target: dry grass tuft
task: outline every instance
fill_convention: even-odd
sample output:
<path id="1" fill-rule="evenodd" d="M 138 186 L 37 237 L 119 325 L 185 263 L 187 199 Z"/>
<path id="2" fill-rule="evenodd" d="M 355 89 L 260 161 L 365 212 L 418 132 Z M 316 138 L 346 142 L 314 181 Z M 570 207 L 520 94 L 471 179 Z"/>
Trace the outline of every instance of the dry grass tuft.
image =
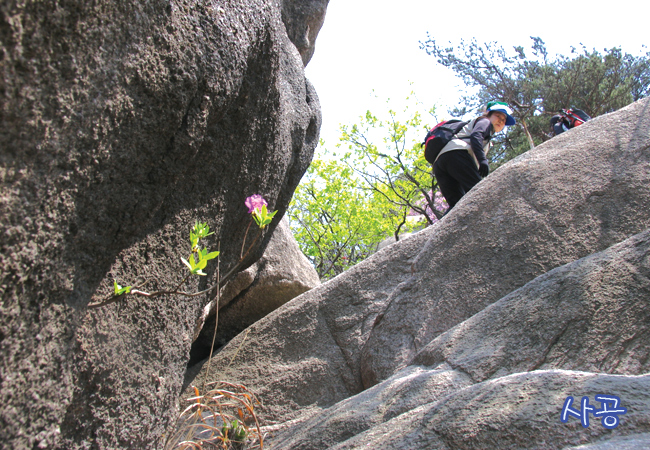
<path id="1" fill-rule="evenodd" d="M 191 403 L 181 414 L 174 429 L 177 431 L 168 437 L 164 446 L 164 450 L 217 449 L 229 450 L 258 449 L 263 450 L 263 437 L 254 407 L 261 407 L 261 403 L 253 393 L 243 386 L 225 382 L 215 382 L 208 385 L 209 389 L 204 395 L 200 395 L 198 388 L 194 387 L 196 395 L 186 400 Z"/>

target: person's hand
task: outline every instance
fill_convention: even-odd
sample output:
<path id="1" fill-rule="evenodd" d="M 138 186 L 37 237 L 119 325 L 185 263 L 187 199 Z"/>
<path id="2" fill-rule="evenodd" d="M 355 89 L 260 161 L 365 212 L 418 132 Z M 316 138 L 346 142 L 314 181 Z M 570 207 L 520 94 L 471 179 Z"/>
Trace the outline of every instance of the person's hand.
<path id="1" fill-rule="evenodd" d="M 479 168 L 479 172 L 480 176 L 484 178 L 488 176 L 490 170 L 487 161 L 484 161 L 480 163 Z"/>

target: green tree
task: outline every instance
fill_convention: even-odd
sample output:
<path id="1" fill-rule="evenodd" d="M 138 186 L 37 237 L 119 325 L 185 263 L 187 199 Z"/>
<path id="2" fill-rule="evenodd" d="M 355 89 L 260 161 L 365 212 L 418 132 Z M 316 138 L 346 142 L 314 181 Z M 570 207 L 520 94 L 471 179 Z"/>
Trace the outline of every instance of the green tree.
<path id="1" fill-rule="evenodd" d="M 390 224 L 381 213 L 383 205 L 367 191 L 360 188 L 359 181 L 348 166 L 332 158 L 334 155 L 319 147 L 321 154 L 315 158 L 294 195 L 288 211 L 293 233 L 303 252 L 312 263 L 321 279 L 329 279 L 341 273 L 367 257 L 377 249 L 378 243 L 390 233 Z"/>
<path id="2" fill-rule="evenodd" d="M 453 113 L 457 115 L 481 110 L 489 100 L 505 101 L 512 106 L 519 124 L 495 140 L 495 148 L 490 157 L 492 163 L 500 164 L 550 138 L 549 118 L 563 108 L 576 107 L 582 109 L 593 117 L 616 110 L 650 94 L 650 52 L 644 56 L 636 57 L 622 52 L 620 48 L 605 49 L 602 54 L 595 50 L 589 51 L 583 46 L 580 51 L 574 48 L 569 56 L 549 56 L 544 43 L 539 37 L 533 37 L 530 49 L 519 46 L 513 48 L 510 52 L 493 42 L 480 45 L 474 40 L 468 43 L 462 41 L 456 48 L 439 46 L 431 36 L 422 44 L 422 48 L 435 57 L 440 64 L 453 70 L 465 83 L 467 90 L 461 98 L 459 107 Z"/>
<path id="3" fill-rule="evenodd" d="M 400 234 L 436 221 L 441 217 L 446 207 L 431 172 L 433 167 L 424 159 L 421 141 L 428 128 L 422 121 L 420 111 L 411 112 L 408 107 L 404 112 L 406 119 L 400 123 L 395 112 L 389 109 L 387 120 L 381 120 L 368 111 L 357 124 L 341 127 L 341 137 L 336 152 L 327 151 L 321 142 L 315 158 L 295 193 L 288 212 L 293 232 L 303 252 L 312 262 L 321 278 L 331 278 L 364 259 L 374 252 L 381 241 L 393 234 L 398 241 Z"/>
<path id="4" fill-rule="evenodd" d="M 432 166 L 424 158 L 422 139 L 430 127 L 422 122 L 422 114 L 417 110 L 410 114 L 408 105 L 404 112 L 406 117 L 403 122 L 399 121 L 395 111 L 389 109 L 387 120 L 380 120 L 369 111 L 361 118 L 360 123 L 349 126 L 342 126 L 341 147 L 346 147 L 349 152 L 344 155 L 343 161 L 359 175 L 364 182 L 364 186 L 376 195 L 385 200 L 392 215 L 397 218 L 394 233 L 396 240 L 406 223 L 408 215 L 414 213 L 421 216 L 430 224 L 441 218 L 444 210 L 436 200 L 435 193 L 439 190 L 432 172 Z M 430 109 L 429 114 L 433 115 L 436 109 Z"/>

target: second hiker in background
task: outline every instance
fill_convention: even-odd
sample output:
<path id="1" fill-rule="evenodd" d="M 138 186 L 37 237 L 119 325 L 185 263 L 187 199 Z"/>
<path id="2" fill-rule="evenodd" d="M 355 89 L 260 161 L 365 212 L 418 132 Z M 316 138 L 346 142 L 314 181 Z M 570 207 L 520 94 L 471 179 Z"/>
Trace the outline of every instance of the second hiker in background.
<path id="1" fill-rule="evenodd" d="M 505 126 L 510 126 L 516 123 L 512 115 L 512 111 L 506 103 L 500 102 L 489 102 L 485 114 L 467 123 L 442 149 L 434 162 L 434 173 L 442 194 L 445 198 L 451 210 L 461 198 L 464 195 L 484 177 L 488 176 L 489 170 L 487 156 L 492 136 L 503 130 Z"/>

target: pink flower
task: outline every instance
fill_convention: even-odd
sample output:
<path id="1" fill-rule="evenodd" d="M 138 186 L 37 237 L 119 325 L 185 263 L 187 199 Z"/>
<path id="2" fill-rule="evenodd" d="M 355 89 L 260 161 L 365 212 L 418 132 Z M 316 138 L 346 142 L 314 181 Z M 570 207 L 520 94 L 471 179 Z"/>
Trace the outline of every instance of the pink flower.
<path id="1" fill-rule="evenodd" d="M 258 194 L 254 194 L 245 200 L 245 205 L 249 208 L 248 213 L 252 213 L 256 210 L 261 211 L 263 206 L 267 206 L 268 205 L 266 201 L 262 196 Z"/>
<path id="2" fill-rule="evenodd" d="M 434 197 L 434 207 L 438 212 L 443 213 L 449 208 L 446 201 L 440 192 L 441 191 L 436 191 Z M 420 207 L 425 209 L 425 213 L 432 221 L 434 224 L 437 220 L 437 218 L 424 198 L 423 198 L 416 202 L 416 205 Z M 413 210 L 410 210 L 408 214 L 410 216 L 417 216 L 420 214 Z M 431 195 L 432 191 L 429 191 L 429 195 Z"/>

